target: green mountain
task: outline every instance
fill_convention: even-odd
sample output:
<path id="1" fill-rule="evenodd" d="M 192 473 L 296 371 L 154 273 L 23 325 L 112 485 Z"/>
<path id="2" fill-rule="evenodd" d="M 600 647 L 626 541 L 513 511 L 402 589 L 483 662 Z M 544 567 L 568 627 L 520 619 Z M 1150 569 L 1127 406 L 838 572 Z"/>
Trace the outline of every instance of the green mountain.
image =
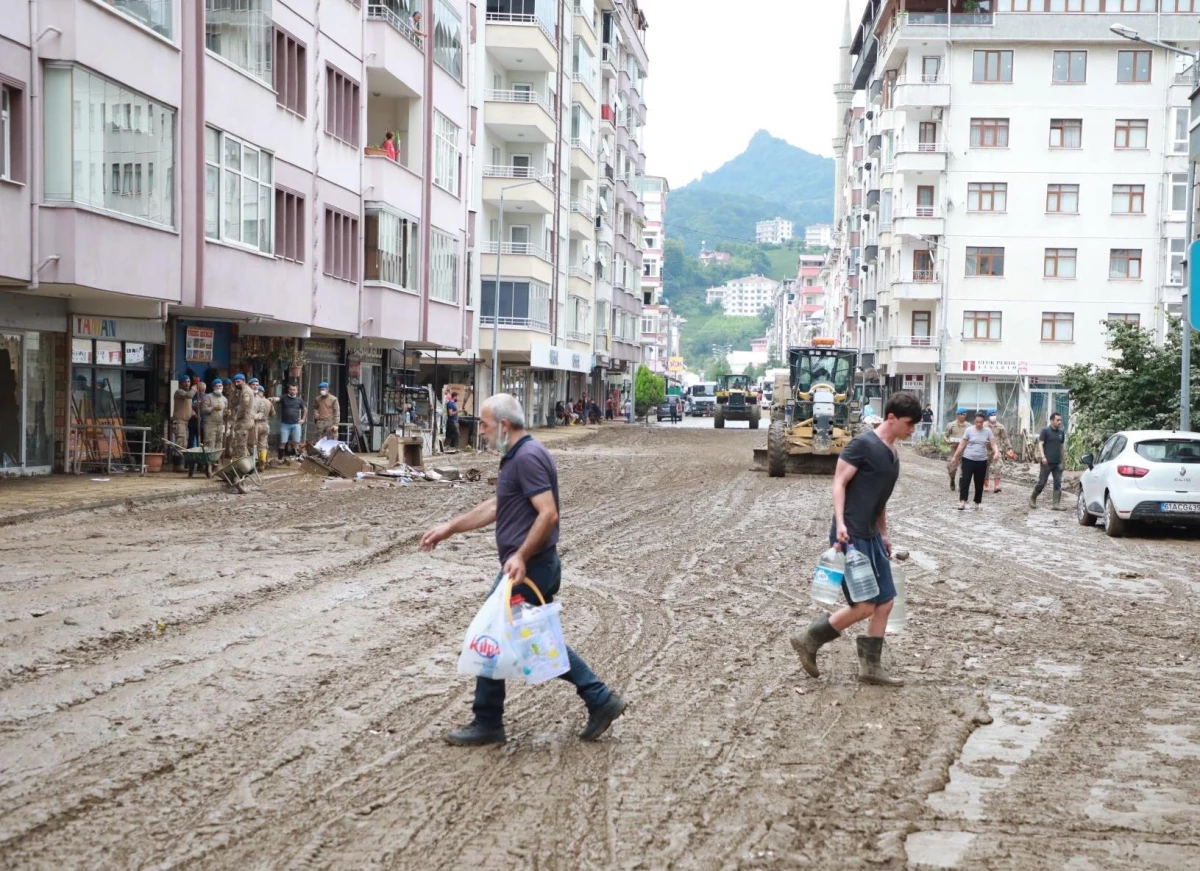
<path id="1" fill-rule="evenodd" d="M 832 222 L 834 159 L 814 155 L 760 130 L 753 136 L 744 152 L 713 171 L 704 173 L 701 178 L 670 192 L 666 217 L 666 236 L 682 241 L 688 254 L 698 254 L 702 240 L 719 251 L 732 242 L 755 243 L 755 222 L 774 217 L 784 217 L 796 222 L 798 232 L 807 224 Z"/>

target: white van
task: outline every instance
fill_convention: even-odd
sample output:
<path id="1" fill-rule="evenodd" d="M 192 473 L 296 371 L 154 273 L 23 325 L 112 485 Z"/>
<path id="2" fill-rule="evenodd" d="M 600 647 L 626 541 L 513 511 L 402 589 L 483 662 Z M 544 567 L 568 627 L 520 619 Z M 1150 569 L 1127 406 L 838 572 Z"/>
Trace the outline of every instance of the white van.
<path id="1" fill-rule="evenodd" d="M 688 397 L 691 416 L 711 416 L 715 409 L 715 400 L 716 382 L 700 382 L 689 388 Z"/>

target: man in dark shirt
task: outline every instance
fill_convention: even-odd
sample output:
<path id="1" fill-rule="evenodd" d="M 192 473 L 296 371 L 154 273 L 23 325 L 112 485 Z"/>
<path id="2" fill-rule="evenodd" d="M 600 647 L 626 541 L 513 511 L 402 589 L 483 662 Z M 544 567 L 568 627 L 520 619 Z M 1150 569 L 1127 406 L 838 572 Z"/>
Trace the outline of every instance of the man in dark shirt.
<path id="1" fill-rule="evenodd" d="M 495 538 L 502 567 L 488 594 L 505 578 L 533 581 L 548 604 L 558 592 L 561 582 L 561 565 L 556 547 L 559 534 L 559 498 L 557 468 L 547 449 L 525 431 L 525 417 L 519 401 L 510 394 L 497 394 L 483 403 L 479 418 L 480 433 L 503 454 L 494 497 L 456 518 L 427 530 L 420 543 L 423 550 L 432 551 L 438 543 L 456 534 L 495 524 Z M 569 671 L 560 677 L 573 684 L 587 707 L 590 717 L 580 737 L 589 741 L 598 739 L 625 710 L 626 702 L 598 679 L 584 660 L 568 647 Z M 503 743 L 506 739 L 502 718 L 505 695 L 505 681 L 478 677 L 476 681 L 473 722 L 447 734 L 449 743 L 463 746 Z M 538 602 L 537 595 L 526 582 L 513 585 L 512 595 L 522 595 L 527 603 Z"/>
<path id="2" fill-rule="evenodd" d="M 1049 476 L 1053 476 L 1052 510 L 1061 510 L 1063 459 L 1065 432 L 1062 427 L 1062 416 L 1056 412 L 1051 415 L 1050 425 L 1042 429 L 1038 438 L 1038 445 L 1040 461 L 1039 479 L 1030 496 L 1029 503 L 1031 508 L 1037 508 L 1037 498 L 1045 488 Z"/>
<path id="3" fill-rule="evenodd" d="M 281 461 L 287 455 L 296 455 L 301 439 L 303 426 L 306 421 L 306 404 L 298 394 L 298 384 L 292 383 L 288 385 L 287 394 L 281 397 L 270 397 L 272 403 L 278 403 L 280 411 L 280 428 L 278 457 Z"/>
<path id="4" fill-rule="evenodd" d="M 449 397 L 446 403 L 446 446 L 453 449 L 457 449 L 458 441 L 458 406 L 457 402 L 458 396 L 457 392 L 452 392 Z"/>
<path id="5" fill-rule="evenodd" d="M 848 604 L 829 616 L 821 615 L 803 632 L 792 636 L 791 643 L 811 677 L 819 677 L 816 655 L 821 646 L 837 638 L 853 624 L 869 618 L 866 636 L 858 636 L 859 680 L 865 683 L 888 686 L 901 686 L 904 680 L 888 676 L 881 661 L 885 629 L 896 593 L 890 566 L 891 544 L 888 532 L 887 504 L 899 475 L 899 461 L 894 442 L 910 438 L 923 413 L 920 404 L 912 393 L 901 392 L 892 396 L 884 410 L 885 420 L 874 429 L 856 436 L 839 455 L 833 485 L 833 519 L 829 541 L 851 544 L 871 561 L 880 592 L 873 600 L 854 603 L 845 584 L 843 588 Z"/>

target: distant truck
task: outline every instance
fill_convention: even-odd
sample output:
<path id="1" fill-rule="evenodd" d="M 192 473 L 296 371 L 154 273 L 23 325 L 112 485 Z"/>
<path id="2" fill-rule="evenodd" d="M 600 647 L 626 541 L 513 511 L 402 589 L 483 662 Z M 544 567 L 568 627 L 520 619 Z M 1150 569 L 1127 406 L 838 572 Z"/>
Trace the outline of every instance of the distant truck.
<path id="1" fill-rule="evenodd" d="M 701 382 L 688 387 L 688 394 L 690 413 L 693 417 L 713 416 L 716 405 L 716 382 Z"/>

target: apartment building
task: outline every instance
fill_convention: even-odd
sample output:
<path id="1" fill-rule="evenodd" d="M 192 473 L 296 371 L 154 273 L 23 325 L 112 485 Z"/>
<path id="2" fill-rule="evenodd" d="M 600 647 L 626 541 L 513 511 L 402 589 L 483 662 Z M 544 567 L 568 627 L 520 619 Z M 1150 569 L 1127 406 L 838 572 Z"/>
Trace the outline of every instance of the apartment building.
<path id="1" fill-rule="evenodd" d="M 805 243 L 806 247 L 829 247 L 832 243 L 833 226 L 828 224 L 816 224 L 805 227 Z"/>
<path id="2" fill-rule="evenodd" d="M 25 473 L 75 467 L 115 435 L 96 437 L 97 427 L 131 422 L 140 410 L 165 407 L 175 378 L 184 373 L 210 380 L 240 372 L 258 376 L 275 394 L 293 380 L 311 397 L 319 380 L 329 380 L 370 438 L 399 421 L 402 401 L 395 388 L 429 378 L 433 355 L 475 346 L 468 250 L 472 122 L 467 55 L 474 4 L 461 0 L 364 3 L 273 0 L 40 0 L 0 0 L 0 378 L 18 402 L 0 418 L 0 466 Z M 398 152 L 395 161 L 380 148 L 389 130 Z M 442 376 L 471 375 L 442 366 Z"/>
<path id="3" fill-rule="evenodd" d="M 864 367 L 876 367 L 888 390 L 911 389 L 933 403 L 943 424 L 957 407 L 997 409 L 1009 429 L 1033 431 L 1055 410 L 1066 411 L 1066 394 L 1057 378 L 1061 365 L 1104 358 L 1105 323 L 1116 320 L 1137 322 L 1162 334 L 1169 316 L 1179 315 L 1184 234 L 1190 72 L 1170 53 L 1117 37 L 1108 28 L 1117 21 L 1151 38 L 1197 48 L 1191 2 L 1149 0 L 1064 3 L 1053 0 L 1000 0 L 990 4 L 870 0 L 858 26 L 845 35 L 839 98 L 838 218 L 831 257 L 829 314 L 842 341 L 862 348 Z"/>
<path id="4" fill-rule="evenodd" d="M 642 236 L 642 262 L 640 288 L 642 307 L 642 320 L 640 338 L 643 355 L 642 359 L 654 373 L 663 374 L 668 372 L 668 360 L 678 348 L 678 342 L 671 342 L 673 314 L 663 298 L 663 241 L 665 233 L 664 222 L 669 186 L 665 177 L 645 176 L 639 180 L 639 195 L 645 208 L 645 224 Z"/>
<path id="5" fill-rule="evenodd" d="M 779 283 L 762 275 L 755 274 L 730 280 L 723 285 L 708 289 L 706 293 L 706 304 L 720 303 L 726 315 L 735 316 L 757 316 L 763 308 L 773 306 Z"/>
<path id="6" fill-rule="evenodd" d="M 778 217 L 768 220 L 756 222 L 756 241 L 760 244 L 780 244 L 793 238 L 794 234 L 794 226 L 792 221 Z"/>
<path id="7" fill-rule="evenodd" d="M 775 348 L 781 361 L 785 360 L 786 347 L 808 344 L 814 336 L 820 335 L 824 320 L 825 296 L 821 275 L 826 259 L 824 255 L 811 255 L 803 254 L 798 257 L 796 278 L 781 282 L 775 307 L 775 328 L 778 332 L 778 339 Z"/>

